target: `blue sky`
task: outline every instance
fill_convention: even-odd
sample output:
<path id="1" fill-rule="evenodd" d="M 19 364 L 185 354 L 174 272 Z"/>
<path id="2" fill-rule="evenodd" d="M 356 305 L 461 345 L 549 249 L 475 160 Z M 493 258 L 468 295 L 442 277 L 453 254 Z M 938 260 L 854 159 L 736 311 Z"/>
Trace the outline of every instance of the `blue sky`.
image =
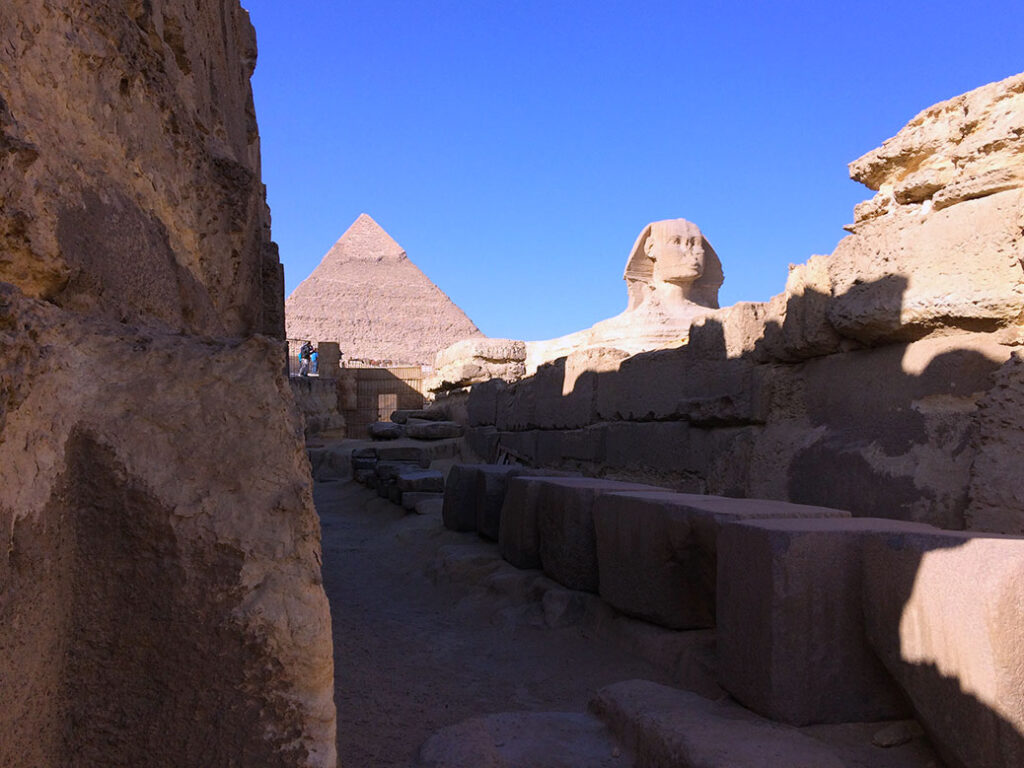
<path id="1" fill-rule="evenodd" d="M 834 249 L 856 204 L 872 193 L 849 179 L 846 164 L 885 141 L 926 106 L 1024 70 L 1024 2 L 684 2 L 529 0 L 243 0 L 257 29 L 260 51 L 254 86 L 262 140 L 263 171 L 289 294 L 361 211 L 372 215 L 407 251 L 411 259 L 489 335 L 540 340 L 580 329 L 625 308 L 622 268 L 636 235 L 648 221 L 682 216 L 698 224 L 721 257 L 726 277 L 719 301 L 764 300 L 783 289 L 788 265 Z"/>

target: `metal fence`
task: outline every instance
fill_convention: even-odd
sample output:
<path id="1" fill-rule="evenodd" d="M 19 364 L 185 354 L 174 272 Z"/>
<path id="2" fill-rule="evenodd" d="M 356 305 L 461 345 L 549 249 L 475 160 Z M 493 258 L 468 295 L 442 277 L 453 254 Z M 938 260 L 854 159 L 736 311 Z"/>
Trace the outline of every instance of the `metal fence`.
<path id="1" fill-rule="evenodd" d="M 423 390 L 424 384 L 423 369 L 417 365 L 391 368 L 346 368 L 343 375 L 355 379 L 355 410 L 344 411 L 349 434 L 354 436 L 364 434 L 366 426 L 377 421 L 387 421 L 395 410 L 423 408 L 424 401 Z"/>

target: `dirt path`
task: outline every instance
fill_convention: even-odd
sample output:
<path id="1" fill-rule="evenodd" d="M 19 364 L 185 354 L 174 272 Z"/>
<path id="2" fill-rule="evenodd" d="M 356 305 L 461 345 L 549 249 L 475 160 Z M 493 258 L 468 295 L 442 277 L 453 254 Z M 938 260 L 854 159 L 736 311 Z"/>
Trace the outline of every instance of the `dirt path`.
<path id="1" fill-rule="evenodd" d="M 374 492 L 349 482 L 317 483 L 315 500 L 322 519 L 324 578 L 333 613 L 340 759 L 345 768 L 409 767 L 425 739 L 436 730 L 480 714 L 509 711 L 583 711 L 596 689 L 616 681 L 638 678 L 667 682 L 659 671 L 642 661 L 632 660 L 606 641 L 588 636 L 578 627 L 553 629 L 526 621 L 520 611 L 483 592 L 460 585 L 436 583 L 426 574 L 440 545 L 478 541 L 474 535 L 445 532 L 437 518 L 404 515 L 397 507 L 377 498 Z"/>

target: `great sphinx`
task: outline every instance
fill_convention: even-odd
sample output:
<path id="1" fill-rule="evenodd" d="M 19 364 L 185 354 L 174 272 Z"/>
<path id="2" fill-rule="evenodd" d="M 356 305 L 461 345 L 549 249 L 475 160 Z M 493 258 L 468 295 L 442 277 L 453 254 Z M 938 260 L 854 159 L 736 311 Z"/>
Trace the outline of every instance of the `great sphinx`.
<path id="1" fill-rule="evenodd" d="M 721 261 L 696 224 L 681 218 L 653 222 L 644 227 L 630 251 L 623 277 L 627 284 L 628 302 L 626 309 L 618 315 L 599 322 L 590 328 L 551 340 L 527 342 L 527 372 L 532 372 L 540 365 L 576 351 L 599 347 L 619 350 L 629 355 L 684 344 L 688 338 L 691 322 L 718 308 L 718 291 L 724 279 Z"/>

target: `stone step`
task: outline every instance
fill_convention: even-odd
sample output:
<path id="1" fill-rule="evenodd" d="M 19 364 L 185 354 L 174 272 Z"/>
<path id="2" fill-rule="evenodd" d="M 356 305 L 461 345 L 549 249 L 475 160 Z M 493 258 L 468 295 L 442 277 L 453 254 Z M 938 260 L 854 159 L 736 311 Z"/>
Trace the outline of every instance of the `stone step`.
<path id="1" fill-rule="evenodd" d="M 908 704 L 868 644 L 864 622 L 862 569 L 865 548 L 875 536 L 899 533 L 926 533 L 938 530 L 926 525 L 874 518 L 750 520 L 722 527 L 718 537 L 717 628 L 720 684 L 745 706 L 771 719 L 796 725 L 875 721 L 909 716 Z"/>
<path id="2" fill-rule="evenodd" d="M 737 520 L 769 518 L 849 518 L 849 512 L 770 500 L 744 499 L 668 492 L 605 493 L 594 504 L 594 522 L 601 597 L 621 612 L 673 629 L 709 628 L 714 627 L 717 571 L 717 541 L 721 527 Z"/>
<path id="3" fill-rule="evenodd" d="M 847 768 L 846 763 L 824 744 L 801 733 L 795 729 L 768 721 L 728 700 L 713 701 L 692 693 L 640 680 L 631 680 L 609 686 L 599 691 L 590 704 L 591 710 L 608 725 L 613 734 L 635 755 L 635 765 L 644 768 Z"/>

